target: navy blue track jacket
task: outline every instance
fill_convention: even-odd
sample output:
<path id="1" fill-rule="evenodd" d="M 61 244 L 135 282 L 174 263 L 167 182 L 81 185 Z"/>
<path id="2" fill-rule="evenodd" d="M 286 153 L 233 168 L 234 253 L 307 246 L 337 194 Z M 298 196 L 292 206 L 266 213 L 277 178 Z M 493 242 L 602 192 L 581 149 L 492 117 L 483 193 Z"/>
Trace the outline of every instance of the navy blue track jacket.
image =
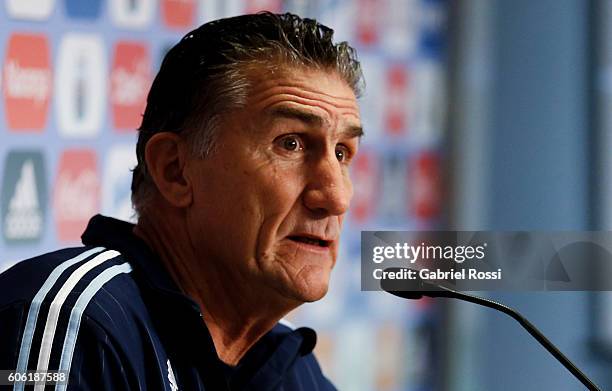
<path id="1" fill-rule="evenodd" d="M 69 371 L 68 385 L 46 385 L 43 390 L 187 390 L 336 390 L 322 373 L 312 352 L 317 335 L 309 328 L 292 329 L 279 324 L 257 342 L 236 367 L 230 367 L 219 360 L 210 335 L 202 319 L 198 305 L 179 290 L 157 257 L 142 240 L 133 235 L 131 224 L 98 215 L 93 218 L 83 236 L 84 247 L 64 249 L 21 262 L 0 275 L 0 369 L 23 371 L 29 369 Z M 14 387 L 0 386 L 0 389 L 29 390 L 35 386 L 16 383 Z"/>

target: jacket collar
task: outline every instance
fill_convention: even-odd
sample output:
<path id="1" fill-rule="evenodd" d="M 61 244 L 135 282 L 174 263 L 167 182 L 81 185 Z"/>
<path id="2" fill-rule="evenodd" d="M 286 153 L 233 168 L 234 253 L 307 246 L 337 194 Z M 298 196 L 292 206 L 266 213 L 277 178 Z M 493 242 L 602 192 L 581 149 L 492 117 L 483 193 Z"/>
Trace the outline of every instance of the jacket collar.
<path id="1" fill-rule="evenodd" d="M 142 239 L 133 233 L 134 224 L 98 214 L 91 218 L 85 231 L 81 236 L 83 244 L 87 245 L 102 246 L 114 249 L 123 254 L 132 265 L 139 277 L 143 279 L 147 288 L 164 295 L 173 296 L 177 299 L 193 301 L 183 294 L 180 289 L 173 280 L 160 259 L 148 246 Z"/>

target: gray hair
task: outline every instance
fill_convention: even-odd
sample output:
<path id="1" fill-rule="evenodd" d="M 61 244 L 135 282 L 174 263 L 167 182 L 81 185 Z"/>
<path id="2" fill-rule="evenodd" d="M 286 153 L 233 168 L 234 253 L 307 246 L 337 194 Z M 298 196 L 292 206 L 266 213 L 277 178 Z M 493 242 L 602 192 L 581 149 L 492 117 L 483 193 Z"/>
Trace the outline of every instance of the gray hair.
<path id="1" fill-rule="evenodd" d="M 333 43 L 333 30 L 313 20 L 288 13 L 282 15 L 266 12 L 211 21 L 184 36 L 166 55 L 147 98 L 147 105 L 139 131 L 136 151 L 138 163 L 133 171 L 132 188 L 132 202 L 138 215 L 142 216 L 157 190 L 147 168 L 145 158 L 145 145 L 153 135 L 160 132 L 172 132 L 182 135 L 191 146 L 193 155 L 203 158 L 213 153 L 221 116 L 231 110 L 244 107 L 250 87 L 247 70 L 254 66 L 272 71 L 280 66 L 302 67 L 338 73 L 353 90 L 358 97 L 361 93 L 363 80 L 360 66 L 354 49 L 345 42 Z"/>

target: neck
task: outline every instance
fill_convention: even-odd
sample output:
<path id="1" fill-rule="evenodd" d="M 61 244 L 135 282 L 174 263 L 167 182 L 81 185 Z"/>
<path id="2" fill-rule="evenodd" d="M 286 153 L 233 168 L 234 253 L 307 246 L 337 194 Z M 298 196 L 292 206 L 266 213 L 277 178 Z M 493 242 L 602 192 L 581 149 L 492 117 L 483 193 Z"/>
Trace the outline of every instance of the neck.
<path id="1" fill-rule="evenodd" d="M 189 296 L 199 304 L 203 319 L 210 333 L 219 357 L 226 364 L 235 365 L 261 337 L 274 327 L 281 318 L 301 303 L 295 302 L 288 302 L 269 288 L 251 286 L 249 277 L 236 274 L 231 266 L 197 254 L 185 223 L 176 211 L 163 211 L 156 208 L 156 214 L 141 216 L 133 232 L 145 241 L 153 251 L 157 253 L 175 282 L 185 294 Z"/>

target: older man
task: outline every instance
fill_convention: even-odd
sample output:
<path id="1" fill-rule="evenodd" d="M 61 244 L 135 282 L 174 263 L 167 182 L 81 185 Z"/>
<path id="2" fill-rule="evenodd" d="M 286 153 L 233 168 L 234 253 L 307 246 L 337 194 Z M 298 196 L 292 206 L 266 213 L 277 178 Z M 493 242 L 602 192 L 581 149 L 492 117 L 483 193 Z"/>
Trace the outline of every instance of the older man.
<path id="1" fill-rule="evenodd" d="M 56 389 L 169 390 L 328 390 L 335 389 L 323 375 L 312 353 L 317 336 L 306 327 L 294 330 L 278 322 L 300 304 L 320 299 L 327 291 L 330 273 L 336 261 L 340 229 L 353 192 L 348 170 L 362 134 L 357 103 L 361 74 L 352 49 L 345 43 L 333 44 L 331 30 L 310 19 L 265 13 L 212 21 L 186 35 L 166 56 L 151 89 L 137 144 L 138 165 L 134 170 L 133 201 L 139 217 L 136 226 L 101 216 L 94 216 L 82 238 L 85 247 L 60 250 L 19 264 L 0 276 L 3 295 L 0 299 L 0 369 L 60 370 L 69 375 L 67 384 L 60 381 Z M 17 382 L 14 389 L 23 389 L 24 382 Z"/>

